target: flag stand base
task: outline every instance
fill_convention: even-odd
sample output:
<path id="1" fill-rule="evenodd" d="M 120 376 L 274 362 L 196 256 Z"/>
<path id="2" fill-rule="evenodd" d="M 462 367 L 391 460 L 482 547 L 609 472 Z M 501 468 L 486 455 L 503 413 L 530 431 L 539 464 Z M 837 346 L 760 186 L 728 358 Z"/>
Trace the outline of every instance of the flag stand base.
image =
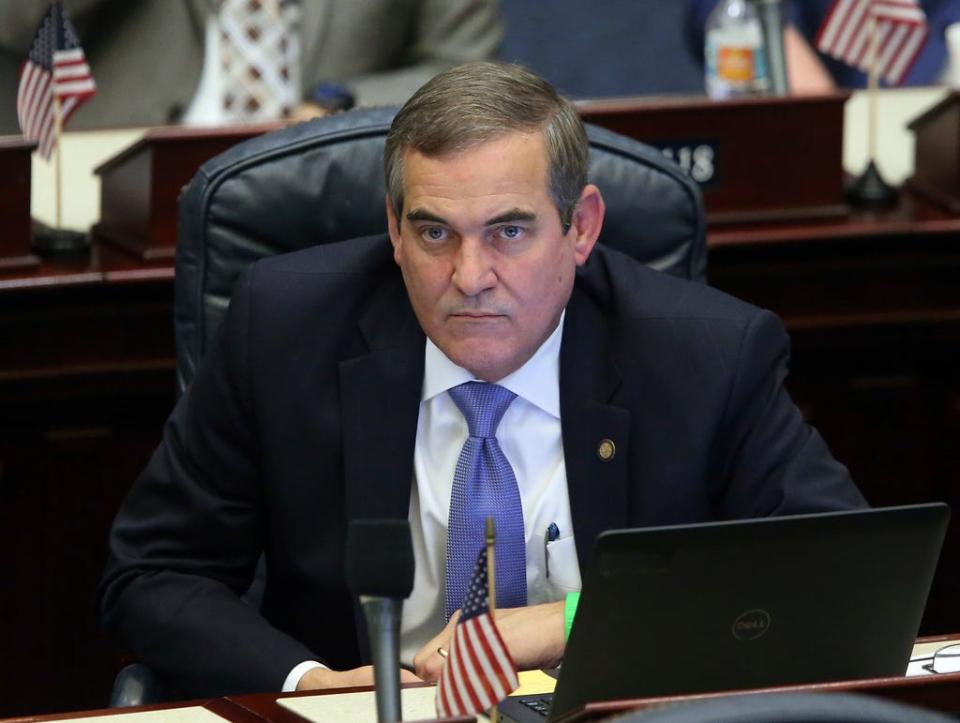
<path id="1" fill-rule="evenodd" d="M 90 241 L 86 233 L 69 229 L 53 228 L 42 224 L 34 223 L 31 244 L 31 248 L 34 253 L 44 256 L 55 255 L 70 255 L 87 253 L 90 248 Z"/>
<path id="2" fill-rule="evenodd" d="M 845 193 L 849 201 L 856 206 L 872 208 L 885 208 L 896 204 L 899 191 L 884 180 L 874 161 L 871 159 L 863 173 L 852 181 L 845 189 Z"/>

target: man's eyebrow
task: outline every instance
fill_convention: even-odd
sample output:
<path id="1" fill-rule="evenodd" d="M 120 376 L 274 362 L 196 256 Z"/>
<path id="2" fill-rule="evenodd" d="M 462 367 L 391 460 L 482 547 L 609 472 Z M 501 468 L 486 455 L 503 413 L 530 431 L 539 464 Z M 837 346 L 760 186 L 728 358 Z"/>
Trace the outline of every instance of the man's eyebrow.
<path id="1" fill-rule="evenodd" d="M 449 225 L 445 219 L 424 209 L 415 208 L 408 212 L 406 215 L 407 220 L 412 222 L 421 221 L 427 221 L 445 225 Z"/>
<path id="2" fill-rule="evenodd" d="M 516 208 L 498 215 L 486 221 L 484 226 L 490 226 L 519 221 L 532 222 L 537 221 L 537 215 L 531 211 L 527 211 Z"/>

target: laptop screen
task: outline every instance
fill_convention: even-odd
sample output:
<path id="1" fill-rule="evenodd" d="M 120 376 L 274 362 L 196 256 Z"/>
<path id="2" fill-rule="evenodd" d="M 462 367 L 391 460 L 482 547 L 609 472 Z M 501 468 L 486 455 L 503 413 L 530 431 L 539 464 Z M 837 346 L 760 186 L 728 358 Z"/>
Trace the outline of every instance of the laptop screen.
<path id="1" fill-rule="evenodd" d="M 915 640 L 949 517 L 949 508 L 941 503 L 903 507 L 604 532 L 597 539 L 550 713 L 550 719 L 587 702 L 819 682 L 903 674 Z"/>

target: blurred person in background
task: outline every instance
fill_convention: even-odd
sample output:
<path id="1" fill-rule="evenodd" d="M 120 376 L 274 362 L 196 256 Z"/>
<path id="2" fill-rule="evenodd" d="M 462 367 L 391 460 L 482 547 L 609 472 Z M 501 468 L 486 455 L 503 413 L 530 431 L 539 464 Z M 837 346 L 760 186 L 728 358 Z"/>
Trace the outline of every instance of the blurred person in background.
<path id="1" fill-rule="evenodd" d="M 461 63 L 492 57 L 503 33 L 496 0 L 64 0 L 64 8 L 75 26 L 97 82 L 98 94 L 74 114 L 70 129 L 158 125 L 174 123 L 205 124 L 273 120 L 285 116 L 306 117 L 358 105 L 400 104 L 437 72 Z M 0 0 L 0 96 L 0 133 L 18 134 L 15 105 L 20 68 L 50 2 L 43 0 Z"/>
<path id="2" fill-rule="evenodd" d="M 704 85 L 702 65 L 686 44 L 686 5 L 675 0 L 606 0 L 598 5 L 576 0 L 500 0 L 505 29 L 499 57 L 505 61 L 519 63 L 541 74 L 566 96 L 574 99 L 659 94 L 702 94 Z"/>

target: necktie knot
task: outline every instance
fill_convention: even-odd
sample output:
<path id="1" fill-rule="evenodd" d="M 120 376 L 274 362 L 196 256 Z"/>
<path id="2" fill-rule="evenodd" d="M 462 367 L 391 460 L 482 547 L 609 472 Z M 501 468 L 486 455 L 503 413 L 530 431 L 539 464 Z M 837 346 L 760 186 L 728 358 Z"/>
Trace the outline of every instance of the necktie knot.
<path id="1" fill-rule="evenodd" d="M 490 438 L 494 437 L 498 426 L 506 410 L 516 397 L 514 393 L 504 387 L 494 384 L 482 382 L 468 382 L 448 390 L 451 397 L 467 421 L 469 437 Z"/>

